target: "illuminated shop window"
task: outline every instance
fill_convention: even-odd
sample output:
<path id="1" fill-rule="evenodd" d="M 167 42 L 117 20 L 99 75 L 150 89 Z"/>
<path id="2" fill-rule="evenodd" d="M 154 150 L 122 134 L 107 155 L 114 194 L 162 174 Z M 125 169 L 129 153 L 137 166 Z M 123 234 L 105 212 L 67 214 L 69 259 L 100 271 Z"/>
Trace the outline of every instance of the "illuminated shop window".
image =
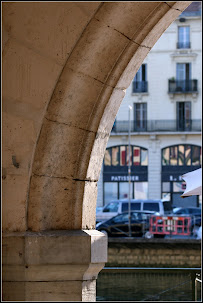
<path id="1" fill-rule="evenodd" d="M 114 166 L 118 166 L 119 164 L 119 147 L 113 147 L 112 150 L 112 165 Z"/>
<path id="2" fill-rule="evenodd" d="M 104 165 L 107 166 L 111 166 L 111 159 L 110 150 L 106 150 L 105 152 L 104 161 Z"/>
<path id="3" fill-rule="evenodd" d="M 104 159 L 104 165 L 107 166 L 128 166 L 129 164 L 129 155 L 128 148 L 130 148 L 126 145 L 120 145 L 122 146 L 117 146 L 109 148 L 106 149 Z M 148 164 L 148 153 L 147 149 L 136 146 L 131 146 L 130 149 L 130 165 L 135 166 L 147 166 Z"/>
<path id="4" fill-rule="evenodd" d="M 201 156 L 202 158 L 201 151 L 201 147 L 187 144 L 188 145 L 176 145 L 164 148 L 162 151 L 162 165 L 165 166 L 191 166 L 196 166 L 201 165 Z"/>

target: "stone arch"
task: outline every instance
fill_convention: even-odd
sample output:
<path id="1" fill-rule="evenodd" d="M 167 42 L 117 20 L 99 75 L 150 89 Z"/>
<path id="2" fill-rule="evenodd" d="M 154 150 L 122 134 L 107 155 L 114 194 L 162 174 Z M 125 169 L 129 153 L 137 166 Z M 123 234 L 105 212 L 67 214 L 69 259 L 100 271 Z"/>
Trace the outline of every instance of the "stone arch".
<path id="1" fill-rule="evenodd" d="M 107 259 L 107 239 L 103 234 L 91 229 L 95 229 L 95 213 L 97 190 L 97 182 L 107 141 L 117 112 L 125 94 L 125 89 L 130 85 L 135 73 L 154 44 L 167 28 L 191 2 L 139 2 L 4 2 L 2 11 L 3 23 L 3 116 L 3 180 L 2 185 L 3 191 L 2 220 L 4 233 L 3 242 L 3 296 L 4 300 L 28 301 L 33 300 L 80 301 L 96 301 L 96 280 L 98 272 L 102 269 Z"/>
<path id="2" fill-rule="evenodd" d="M 10 130 L 14 123 L 20 124 L 17 135 L 22 135 L 20 142 L 28 145 L 29 152 L 25 155 L 23 149 L 15 150 L 16 138 L 12 138 L 12 158 L 22 162 L 22 171 L 15 176 L 23 184 L 23 196 L 20 202 L 23 209 L 21 216 L 12 221 L 8 208 L 4 210 L 8 217 L 5 223 L 5 230 L 30 230 L 35 231 L 55 229 L 95 229 L 95 213 L 97 189 L 97 182 L 107 141 L 117 112 L 125 94 L 125 90 L 130 84 L 135 73 L 152 47 L 164 31 L 191 2 L 162 2 L 90 3 L 4 3 L 3 9 L 4 41 L 4 50 L 3 54 L 5 74 L 4 78 L 5 122 Z M 21 62 L 15 79 L 11 75 L 13 61 L 19 60 L 19 53 Z M 25 114 L 24 120 L 12 117 L 14 107 L 26 105 L 26 109 L 18 108 L 19 112 L 17 116 Z M 20 132 L 22 120 L 27 127 L 28 134 Z M 80 19 L 79 26 L 71 19 L 74 14 Z M 10 175 L 7 179 L 8 188 L 14 181 Z M 19 75 L 27 75 L 24 82 L 19 79 Z M 34 133 L 33 138 L 29 139 L 29 132 Z M 66 34 L 70 41 L 67 47 Z M 26 63 L 23 56 L 29 58 Z M 5 167 L 6 175 L 10 171 Z M 6 158 L 4 166 L 8 166 Z M 31 67 L 28 62 L 33 61 Z M 43 77 L 47 78 L 45 82 Z"/>

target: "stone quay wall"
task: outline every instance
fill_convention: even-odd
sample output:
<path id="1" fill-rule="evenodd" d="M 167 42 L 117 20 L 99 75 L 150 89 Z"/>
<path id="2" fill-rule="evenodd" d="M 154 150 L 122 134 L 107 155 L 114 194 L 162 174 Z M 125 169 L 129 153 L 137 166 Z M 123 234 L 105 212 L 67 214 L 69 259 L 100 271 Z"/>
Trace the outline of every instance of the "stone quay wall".
<path id="1" fill-rule="evenodd" d="M 191 239 L 138 239 L 108 238 L 108 261 L 105 265 L 105 267 L 170 267 L 179 268 L 177 267 L 186 268 L 197 268 L 201 267 L 201 240 Z"/>

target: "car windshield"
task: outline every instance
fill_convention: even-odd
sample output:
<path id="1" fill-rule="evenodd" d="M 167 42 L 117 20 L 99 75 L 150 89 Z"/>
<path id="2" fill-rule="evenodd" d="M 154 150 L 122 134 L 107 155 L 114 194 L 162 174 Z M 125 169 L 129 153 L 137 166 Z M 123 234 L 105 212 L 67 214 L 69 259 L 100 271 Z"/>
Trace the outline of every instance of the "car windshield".
<path id="1" fill-rule="evenodd" d="M 201 215 L 201 209 L 197 209 L 199 208 L 195 209 L 194 207 L 194 209 L 190 208 L 192 209 L 189 209 L 189 213 L 192 214 L 197 214 Z"/>
<path id="2" fill-rule="evenodd" d="M 128 222 L 128 213 L 124 214 L 122 214 L 117 216 L 113 218 L 111 222 L 113 223 Z"/>
<path id="3" fill-rule="evenodd" d="M 118 212 L 118 208 L 119 204 L 118 202 L 111 202 L 105 206 L 103 210 L 103 212 Z"/>

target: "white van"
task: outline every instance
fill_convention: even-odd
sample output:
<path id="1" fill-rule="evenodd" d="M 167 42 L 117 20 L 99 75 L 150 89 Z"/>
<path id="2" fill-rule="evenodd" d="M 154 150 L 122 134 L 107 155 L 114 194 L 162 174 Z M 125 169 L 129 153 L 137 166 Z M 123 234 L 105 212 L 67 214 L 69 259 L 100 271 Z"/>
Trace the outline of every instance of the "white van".
<path id="1" fill-rule="evenodd" d="M 159 215 L 163 215 L 168 213 L 172 213 L 172 206 L 170 201 L 157 200 L 153 200 L 151 199 L 145 200 L 131 199 L 131 211 L 153 211 L 157 214 Z M 105 221 L 121 213 L 129 211 L 128 210 L 128 206 L 129 202 L 128 199 L 124 199 L 120 200 L 115 200 L 110 202 L 101 210 L 96 213 L 96 223 L 100 222 Z"/>

